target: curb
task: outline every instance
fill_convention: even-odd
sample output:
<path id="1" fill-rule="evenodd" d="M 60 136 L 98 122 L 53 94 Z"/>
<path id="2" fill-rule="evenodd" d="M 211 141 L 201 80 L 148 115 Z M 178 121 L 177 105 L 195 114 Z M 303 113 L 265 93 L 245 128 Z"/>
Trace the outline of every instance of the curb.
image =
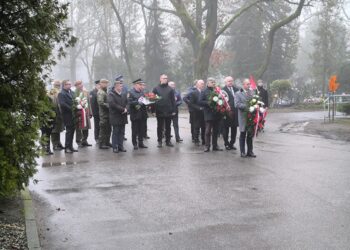
<path id="1" fill-rule="evenodd" d="M 21 194 L 24 206 L 25 224 L 27 240 L 28 249 L 31 250 L 41 250 L 40 242 L 39 238 L 38 231 L 33 208 L 32 200 L 31 196 L 27 187 L 25 187 L 25 189 L 21 191 Z"/>

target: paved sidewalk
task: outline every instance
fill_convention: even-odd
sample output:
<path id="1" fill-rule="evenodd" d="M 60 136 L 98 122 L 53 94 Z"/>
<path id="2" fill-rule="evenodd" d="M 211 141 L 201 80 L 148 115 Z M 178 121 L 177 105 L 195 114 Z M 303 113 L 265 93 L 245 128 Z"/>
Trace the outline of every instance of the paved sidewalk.
<path id="1" fill-rule="evenodd" d="M 150 148 L 132 151 L 129 131 L 127 131 L 126 153 L 113 154 L 111 150 L 103 151 L 93 147 L 81 149 L 78 153 L 66 156 L 63 152 L 41 159 L 38 173 L 35 177 L 40 183 L 30 186 L 39 227 L 42 249 L 230 249 L 350 249 L 350 167 L 350 148 L 347 143 L 304 134 L 300 132 L 284 133 L 279 131 L 279 124 L 319 117 L 320 113 L 270 114 L 265 132 L 254 141 L 257 159 L 242 159 L 237 151 L 229 151 L 205 153 L 191 143 L 187 116 L 182 115 L 180 119 L 180 130 L 185 142 L 172 148 L 165 147 L 160 149 L 156 147 L 156 123 L 154 118 L 149 119 L 150 139 L 146 143 Z"/>

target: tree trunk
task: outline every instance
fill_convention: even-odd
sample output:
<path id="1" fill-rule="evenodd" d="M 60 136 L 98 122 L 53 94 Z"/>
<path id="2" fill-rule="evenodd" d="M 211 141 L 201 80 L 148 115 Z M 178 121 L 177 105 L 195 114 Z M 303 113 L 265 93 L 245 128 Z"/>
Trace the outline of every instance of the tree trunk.
<path id="1" fill-rule="evenodd" d="M 281 20 L 273 25 L 272 26 L 269 32 L 268 37 L 268 42 L 265 56 L 262 64 L 258 70 L 254 74 L 254 75 L 256 79 L 260 79 L 266 71 L 268 66 L 270 62 L 272 51 L 275 33 L 282 27 L 286 25 L 295 19 L 300 16 L 302 9 L 304 6 L 306 0 L 300 0 L 300 1 L 296 10 L 294 13 Z"/>
<path id="2" fill-rule="evenodd" d="M 114 0 L 110 0 L 110 2 L 115 13 L 117 17 L 121 31 L 121 46 L 124 53 L 124 57 L 127 67 L 129 76 L 132 81 L 134 78 L 130 61 L 130 58 L 126 43 L 126 33 L 124 24 L 120 15 L 113 1 Z"/>
<path id="3" fill-rule="evenodd" d="M 70 52 L 70 81 L 72 81 L 72 84 L 75 80 L 76 82 L 76 47 L 74 46 L 75 47 L 71 47 Z"/>

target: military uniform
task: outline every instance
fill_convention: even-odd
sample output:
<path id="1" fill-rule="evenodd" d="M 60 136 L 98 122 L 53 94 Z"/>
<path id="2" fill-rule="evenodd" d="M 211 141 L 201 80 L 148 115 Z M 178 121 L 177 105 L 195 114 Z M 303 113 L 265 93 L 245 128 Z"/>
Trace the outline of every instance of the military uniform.
<path id="1" fill-rule="evenodd" d="M 107 90 L 101 89 L 97 91 L 97 100 L 99 108 L 100 125 L 100 129 L 99 138 L 100 148 L 101 148 L 112 145 L 110 144 L 111 130 L 111 126 L 109 120 L 109 110 L 108 97 Z"/>

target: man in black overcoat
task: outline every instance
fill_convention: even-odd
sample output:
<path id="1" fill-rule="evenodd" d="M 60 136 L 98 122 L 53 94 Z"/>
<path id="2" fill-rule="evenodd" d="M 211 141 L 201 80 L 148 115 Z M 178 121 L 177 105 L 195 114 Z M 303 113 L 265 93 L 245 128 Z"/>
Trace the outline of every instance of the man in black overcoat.
<path id="1" fill-rule="evenodd" d="M 160 84 L 153 89 L 153 93 L 159 96 L 162 98 L 155 103 L 155 108 L 157 120 L 157 127 L 158 147 L 162 147 L 162 143 L 163 131 L 165 125 L 165 136 L 166 146 L 171 147 L 175 146 L 170 142 L 171 136 L 171 122 L 172 116 L 176 115 L 175 92 L 168 84 L 168 79 L 167 75 L 163 74 L 160 77 Z"/>
<path id="2" fill-rule="evenodd" d="M 110 91 L 108 95 L 109 113 L 109 120 L 112 127 L 112 144 L 114 153 L 122 152 L 126 152 L 123 145 L 125 132 L 125 126 L 128 122 L 127 115 L 128 111 L 127 110 L 127 93 L 122 91 L 123 87 L 123 83 L 120 81 L 115 81 L 114 88 Z"/>
<path id="3" fill-rule="evenodd" d="M 205 145 L 206 147 L 204 152 L 209 152 L 210 150 L 211 143 L 212 141 L 213 151 L 222 151 L 222 149 L 218 147 L 217 141 L 218 139 L 219 128 L 221 119 L 221 114 L 213 110 L 209 105 L 209 96 L 211 96 L 212 92 L 215 91 L 216 83 L 215 79 L 213 78 L 208 78 L 207 83 L 207 88 L 201 93 L 200 104 L 204 109 L 204 117 L 206 129 L 205 130 Z"/>
<path id="4" fill-rule="evenodd" d="M 194 127 L 193 130 L 194 142 L 196 146 L 199 146 L 199 135 L 201 134 L 202 145 L 206 144 L 205 143 L 205 130 L 204 111 L 203 113 L 204 108 L 200 105 L 201 92 L 205 89 L 205 85 L 204 81 L 200 79 L 196 83 L 195 90 L 193 90 L 190 96 L 188 103 L 189 108 L 191 108 L 192 112 L 193 119 L 192 122 Z"/>
<path id="5" fill-rule="evenodd" d="M 100 126 L 99 125 L 100 121 L 99 114 L 99 109 L 97 99 L 97 93 L 100 88 L 100 80 L 96 80 L 95 83 L 95 88 L 91 91 L 90 92 L 90 101 L 92 112 L 93 117 L 94 121 L 94 137 L 96 142 L 98 143 L 99 137 Z"/>
<path id="6" fill-rule="evenodd" d="M 228 115 L 226 115 L 223 121 L 223 137 L 226 149 L 229 150 L 233 149 L 236 150 L 236 148 L 234 145 L 236 141 L 237 132 L 238 120 L 238 112 L 236 107 L 235 106 L 234 96 L 237 91 L 239 91 L 239 89 L 233 85 L 234 81 L 233 77 L 229 76 L 227 76 L 224 81 L 225 81 L 225 86 L 223 89 L 227 94 L 228 99 L 228 103 L 230 107 L 230 110 Z M 229 133 L 230 135 L 230 140 L 229 137 Z"/>
<path id="7" fill-rule="evenodd" d="M 62 83 L 63 87 L 61 92 L 58 95 L 58 99 L 62 116 L 64 124 L 66 129 L 65 142 L 65 152 L 67 153 L 71 153 L 79 151 L 75 149 L 73 147 L 73 140 L 75 128 L 75 124 L 73 112 L 73 108 L 74 102 L 73 98 L 74 94 L 71 90 L 71 86 L 72 86 L 71 82 L 68 80 L 64 80 Z"/>

